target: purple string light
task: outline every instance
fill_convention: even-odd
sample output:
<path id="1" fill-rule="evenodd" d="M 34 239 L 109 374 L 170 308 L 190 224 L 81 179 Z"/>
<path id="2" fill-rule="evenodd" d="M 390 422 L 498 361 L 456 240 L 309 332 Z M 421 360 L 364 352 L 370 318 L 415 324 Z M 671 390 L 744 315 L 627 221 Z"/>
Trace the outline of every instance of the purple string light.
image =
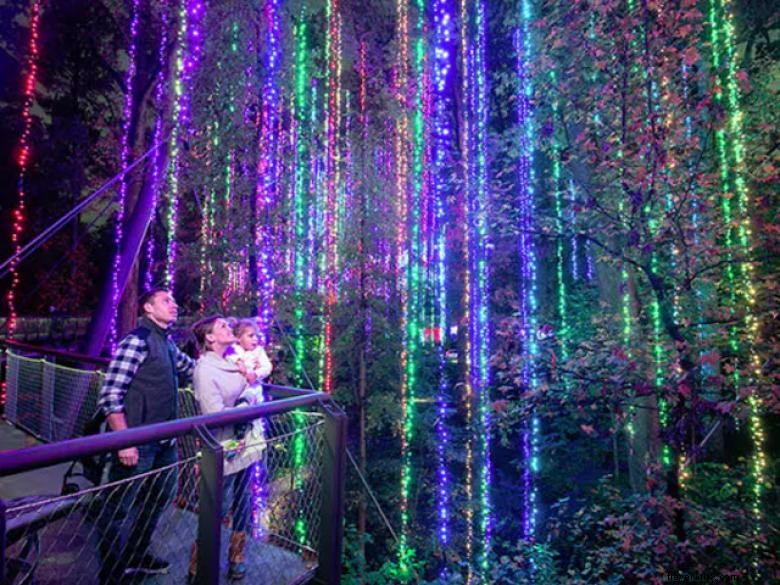
<path id="1" fill-rule="evenodd" d="M 179 173 L 181 169 L 181 137 L 184 132 L 192 133 L 190 103 L 190 95 L 193 86 L 195 73 L 203 49 L 202 26 L 205 15 L 205 4 L 200 0 L 182 0 L 182 6 L 179 10 L 179 25 L 175 61 L 173 129 L 169 141 L 169 179 L 167 221 L 167 238 L 165 284 L 172 289 L 175 284 L 175 268 L 177 253 L 176 229 L 178 220 L 179 193 Z"/>
<path id="2" fill-rule="evenodd" d="M 259 135 L 259 154 L 257 166 L 257 180 L 255 194 L 258 214 L 255 220 L 255 243 L 257 254 L 256 262 L 258 311 L 257 320 L 261 343 L 266 346 L 272 317 L 273 273 L 271 265 L 272 245 L 272 235 L 270 221 L 270 211 L 275 203 L 279 171 L 277 163 L 281 141 L 278 136 L 280 102 L 277 81 L 280 54 L 279 9 L 278 0 L 266 0 L 263 5 L 262 14 L 265 38 L 262 46 L 265 50 L 264 75 Z M 261 517 L 267 507 L 267 492 L 265 470 L 260 464 L 253 467 L 253 480 L 254 510 L 257 517 Z M 258 529 L 261 533 L 265 528 L 258 522 Z"/>
<path id="3" fill-rule="evenodd" d="M 109 344 L 112 354 L 116 348 L 117 332 L 117 311 L 122 292 L 119 281 L 119 272 L 121 257 L 121 249 L 123 238 L 123 227 L 128 184 L 128 175 L 127 170 L 130 164 L 130 149 L 133 108 L 133 98 L 136 69 L 136 46 L 139 24 L 139 0 L 133 0 L 131 5 L 130 24 L 130 41 L 128 51 L 128 67 L 125 78 L 125 92 L 123 114 L 123 128 L 120 152 L 120 162 L 123 174 L 120 185 L 118 207 L 116 215 L 115 240 L 115 253 L 112 272 L 112 301 L 111 322 L 109 330 Z"/>
<path id="4" fill-rule="evenodd" d="M 158 63 L 159 69 L 156 82 L 155 99 L 158 111 L 155 123 L 154 136 L 154 145 L 160 145 L 162 140 L 164 117 L 165 81 L 165 75 L 167 58 L 166 51 L 168 40 L 168 28 L 171 23 L 166 5 L 162 10 L 161 33 L 158 55 Z M 153 222 L 151 222 L 147 229 L 146 269 L 144 276 L 144 289 L 149 291 L 152 287 L 154 274 L 154 264 L 155 242 L 153 231 Z M 165 160 L 164 151 L 160 148 L 155 155 L 153 164 L 152 189 L 153 196 L 152 209 L 152 217 L 153 219 L 162 184 L 161 179 Z"/>
<path id="5" fill-rule="evenodd" d="M 205 15 L 205 3 L 201 0 L 189 0 L 187 10 L 187 40 L 183 71 L 184 81 L 188 89 L 182 96 L 184 106 L 181 113 L 184 126 L 191 132 L 194 130 L 190 127 L 191 115 L 190 108 L 191 92 L 193 88 L 196 70 L 202 56 L 204 43 L 202 27 Z"/>
<path id="6" fill-rule="evenodd" d="M 572 280 L 575 281 L 580 278 L 579 269 L 579 247 L 578 236 L 575 229 L 577 216 L 576 213 L 576 193 L 573 179 L 569 178 L 569 191 L 571 202 L 570 208 L 572 229 L 571 244 L 571 268 Z"/>
<path id="7" fill-rule="evenodd" d="M 255 220 L 255 242 L 257 253 L 257 275 L 258 321 L 262 342 L 267 343 L 272 314 L 273 274 L 271 265 L 272 247 L 272 238 L 270 220 L 270 211 L 276 199 L 277 154 L 278 140 L 279 94 L 277 78 L 279 74 L 280 43 L 279 20 L 279 0 L 265 0 L 262 10 L 265 33 L 265 41 L 262 46 L 265 50 L 264 73 L 258 166 L 256 192 L 258 216 Z"/>
<path id="8" fill-rule="evenodd" d="M 446 332 L 446 286 L 445 282 L 446 268 L 446 219 L 445 212 L 449 167 L 446 157 L 452 144 L 452 132 L 450 120 L 450 102 L 448 91 L 452 83 L 453 39 L 453 8 L 451 0 L 436 0 L 433 5 L 434 25 L 433 122 L 433 196 L 435 211 L 433 219 L 435 223 L 433 253 L 436 298 L 435 302 L 437 317 L 434 324 L 439 328 L 443 343 Z M 450 484 L 446 453 L 449 443 L 447 424 L 448 384 L 444 369 L 445 359 L 443 345 L 438 345 L 439 381 L 437 397 L 437 408 L 438 416 L 436 421 L 437 443 L 437 505 L 438 527 L 437 532 L 440 546 L 445 547 L 449 541 L 449 528 Z"/>

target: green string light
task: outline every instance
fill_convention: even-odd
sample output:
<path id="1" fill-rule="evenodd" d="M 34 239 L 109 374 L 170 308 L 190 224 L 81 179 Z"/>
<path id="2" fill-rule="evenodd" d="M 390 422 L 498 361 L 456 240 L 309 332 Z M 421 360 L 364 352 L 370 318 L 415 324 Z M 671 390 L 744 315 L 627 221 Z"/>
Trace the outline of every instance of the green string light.
<path id="1" fill-rule="evenodd" d="M 307 39 L 308 31 L 303 15 L 294 28 L 294 109 L 292 117 L 294 147 L 293 176 L 294 270 L 295 302 L 294 315 L 294 341 L 295 353 L 293 365 L 293 372 L 297 385 L 304 385 L 304 361 L 306 353 L 306 347 L 304 335 L 304 292 L 307 287 L 307 265 L 311 259 L 308 255 L 308 230 L 310 210 L 310 203 L 308 195 L 310 177 L 309 138 L 307 134 L 308 122 L 310 118 L 308 78 L 309 74 L 309 53 Z"/>
<path id="2" fill-rule="evenodd" d="M 727 117 L 725 126 L 720 124 L 715 131 L 721 183 L 720 209 L 725 229 L 724 242 L 727 264 L 725 271 L 728 288 L 728 297 L 732 314 L 740 307 L 744 310 L 743 325 L 746 339 L 749 375 L 758 378 L 761 374 L 759 358 L 755 349 L 759 325 L 755 315 L 756 291 L 753 265 L 747 260 L 752 253 L 752 234 L 749 210 L 749 194 L 745 178 L 745 140 L 743 124 L 744 114 L 741 108 L 737 74 L 734 25 L 729 0 L 710 0 L 708 14 L 714 85 L 714 97 L 716 105 L 724 109 Z M 748 426 L 753 446 L 753 455 L 750 468 L 753 501 L 752 509 L 755 520 L 754 533 L 757 537 L 762 530 L 762 506 L 764 489 L 768 482 L 765 476 L 767 465 L 765 449 L 765 434 L 761 418 L 762 400 L 754 393 L 748 397 L 749 414 Z M 735 324 L 729 331 L 729 345 L 735 357 L 740 355 L 739 330 Z M 739 389 L 743 383 L 737 361 L 733 371 L 734 385 Z M 760 538 L 754 538 L 754 550 L 760 546 Z"/>
<path id="3" fill-rule="evenodd" d="M 561 184 L 561 169 L 559 136 L 557 132 L 552 141 L 551 162 L 552 188 L 553 189 L 556 227 L 558 234 L 556 241 L 556 303 L 558 315 L 558 330 L 557 335 L 560 341 L 561 355 L 564 360 L 568 358 L 569 327 L 568 323 L 567 288 L 564 276 L 564 237 L 563 206 Z M 553 123 L 557 124 L 559 117 L 559 106 L 557 95 L 552 102 Z M 557 81 L 557 76 L 554 70 L 551 70 L 549 76 L 554 87 Z"/>

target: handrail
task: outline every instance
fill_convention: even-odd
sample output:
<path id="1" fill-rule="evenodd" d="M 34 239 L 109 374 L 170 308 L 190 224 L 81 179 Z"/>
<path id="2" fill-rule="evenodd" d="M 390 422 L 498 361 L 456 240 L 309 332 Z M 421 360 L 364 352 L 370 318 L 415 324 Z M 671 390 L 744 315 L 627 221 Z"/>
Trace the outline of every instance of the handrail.
<path id="1" fill-rule="evenodd" d="M 64 350 L 31 344 L 10 339 L 2 339 L 0 343 L 5 345 L 11 348 L 15 348 L 27 351 L 33 351 L 50 356 L 63 358 L 78 362 L 94 364 L 95 365 L 106 366 L 110 363 L 110 359 L 97 357 L 78 353 L 71 352 Z"/>
<path id="2" fill-rule="evenodd" d="M 332 402 L 332 398 L 328 395 L 320 392 L 302 391 L 307 393 L 297 396 L 266 402 L 256 406 L 235 408 L 216 413 L 136 427 L 121 431 L 105 433 L 0 453 L 0 478 L 17 473 L 142 444 L 174 438 L 191 432 L 198 427 L 220 427 L 244 423 L 262 416 L 269 416 L 297 408 Z"/>
<path id="3" fill-rule="evenodd" d="M 320 394 L 322 393 L 315 390 L 309 389 L 296 388 L 287 386 L 276 385 L 267 383 L 263 383 L 262 385 L 265 391 L 267 391 L 273 398 L 289 398 L 289 397 L 314 394 Z"/>

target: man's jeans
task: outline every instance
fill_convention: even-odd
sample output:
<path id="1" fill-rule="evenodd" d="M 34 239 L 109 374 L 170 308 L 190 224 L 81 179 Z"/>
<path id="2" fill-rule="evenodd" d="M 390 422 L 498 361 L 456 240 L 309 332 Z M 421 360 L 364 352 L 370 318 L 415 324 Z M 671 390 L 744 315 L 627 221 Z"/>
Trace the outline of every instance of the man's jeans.
<path id="1" fill-rule="evenodd" d="M 161 473 L 125 483 L 108 490 L 96 527 L 102 564 L 100 573 L 101 581 L 106 583 L 118 580 L 126 568 L 138 562 L 145 554 L 161 514 L 173 498 L 177 483 L 177 469 L 173 467 Z M 138 446 L 139 456 L 138 463 L 131 467 L 121 465 L 115 454 L 109 474 L 109 482 L 121 481 L 177 462 L 177 451 L 175 443 L 165 442 Z"/>

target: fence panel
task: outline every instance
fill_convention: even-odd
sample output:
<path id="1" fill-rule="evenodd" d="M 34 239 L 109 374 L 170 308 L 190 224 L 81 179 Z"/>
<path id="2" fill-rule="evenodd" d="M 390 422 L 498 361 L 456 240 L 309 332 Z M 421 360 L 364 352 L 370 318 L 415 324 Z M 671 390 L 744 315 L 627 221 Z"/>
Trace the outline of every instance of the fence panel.
<path id="1" fill-rule="evenodd" d="M 7 399 L 5 417 L 12 423 L 38 437 L 43 439 L 42 419 L 41 412 L 43 405 L 42 397 L 43 379 L 43 360 L 38 358 L 28 358 L 7 350 L 7 384 L 6 393 Z"/>
<path id="2" fill-rule="evenodd" d="M 58 441 L 80 436 L 86 423 L 96 410 L 98 393 L 104 377 L 102 371 L 77 369 L 52 363 L 42 358 L 24 356 L 7 349 L 7 380 L 5 417 L 11 422 L 47 442 Z"/>
<path id="3" fill-rule="evenodd" d="M 322 469 L 324 454 L 324 415 L 314 412 L 296 412 L 272 417 L 268 420 L 267 431 L 269 439 L 264 460 L 254 468 L 255 488 L 256 536 L 276 546 L 276 550 L 293 552 L 303 563 L 304 571 L 313 573 L 318 561 L 318 539 L 320 527 L 322 496 Z M 255 578 L 255 582 L 261 582 L 266 569 L 261 563 L 253 566 L 254 571 L 249 576 Z M 283 560 L 269 555 L 267 562 L 272 565 Z"/>
<path id="4" fill-rule="evenodd" d="M 161 510 L 158 524 L 152 534 L 150 549 L 158 556 L 172 559 L 168 574 L 183 581 L 186 574 L 188 546 L 194 540 L 197 521 L 194 513 L 166 500 L 162 486 L 168 483 L 176 486 L 179 476 L 194 478 L 195 474 L 181 472 L 193 469 L 197 460 L 193 458 L 128 479 L 62 496 L 44 498 L 36 497 L 8 502 L 6 513 L 6 583 L 22 583 L 28 576 L 36 583 L 74 583 L 91 584 L 117 582 L 124 572 L 119 565 L 119 559 L 131 557 L 141 533 L 153 528 L 151 515 L 137 513 L 142 510 Z"/>
<path id="5" fill-rule="evenodd" d="M 193 432 L 176 438 L 178 459 L 165 467 L 96 487 L 83 487 L 71 494 L 6 500 L 5 561 L 6 583 L 10 585 L 32 582 L 43 585 L 116 583 L 124 574 L 135 582 L 185 584 L 193 546 L 198 534 L 198 515 L 202 513 L 198 485 L 204 480 L 199 470 L 203 450 L 209 448 Z M 252 469 L 252 515 L 254 522 L 246 547 L 247 583 L 289 585 L 309 581 L 317 570 L 321 508 L 325 416 L 312 408 L 272 415 L 263 419 L 262 430 L 250 432 L 245 449 L 257 448 L 258 460 Z M 137 559 L 144 551 L 144 527 L 150 528 L 151 538 L 148 551 L 171 564 L 163 574 L 146 574 L 126 568 L 128 559 Z M 228 557 L 233 519 L 228 506 L 221 530 L 220 582 L 227 583 Z M 185 408 L 194 407 L 183 392 Z M 161 510 L 157 524 L 153 527 L 155 510 Z"/>
<path id="6" fill-rule="evenodd" d="M 52 441 L 64 440 L 82 435 L 84 426 L 97 410 L 97 400 L 104 377 L 104 372 L 76 369 L 54 364 L 47 362 L 44 367 L 52 372 L 52 377 L 54 384 L 52 411 L 52 419 L 55 425 L 52 434 Z"/>

